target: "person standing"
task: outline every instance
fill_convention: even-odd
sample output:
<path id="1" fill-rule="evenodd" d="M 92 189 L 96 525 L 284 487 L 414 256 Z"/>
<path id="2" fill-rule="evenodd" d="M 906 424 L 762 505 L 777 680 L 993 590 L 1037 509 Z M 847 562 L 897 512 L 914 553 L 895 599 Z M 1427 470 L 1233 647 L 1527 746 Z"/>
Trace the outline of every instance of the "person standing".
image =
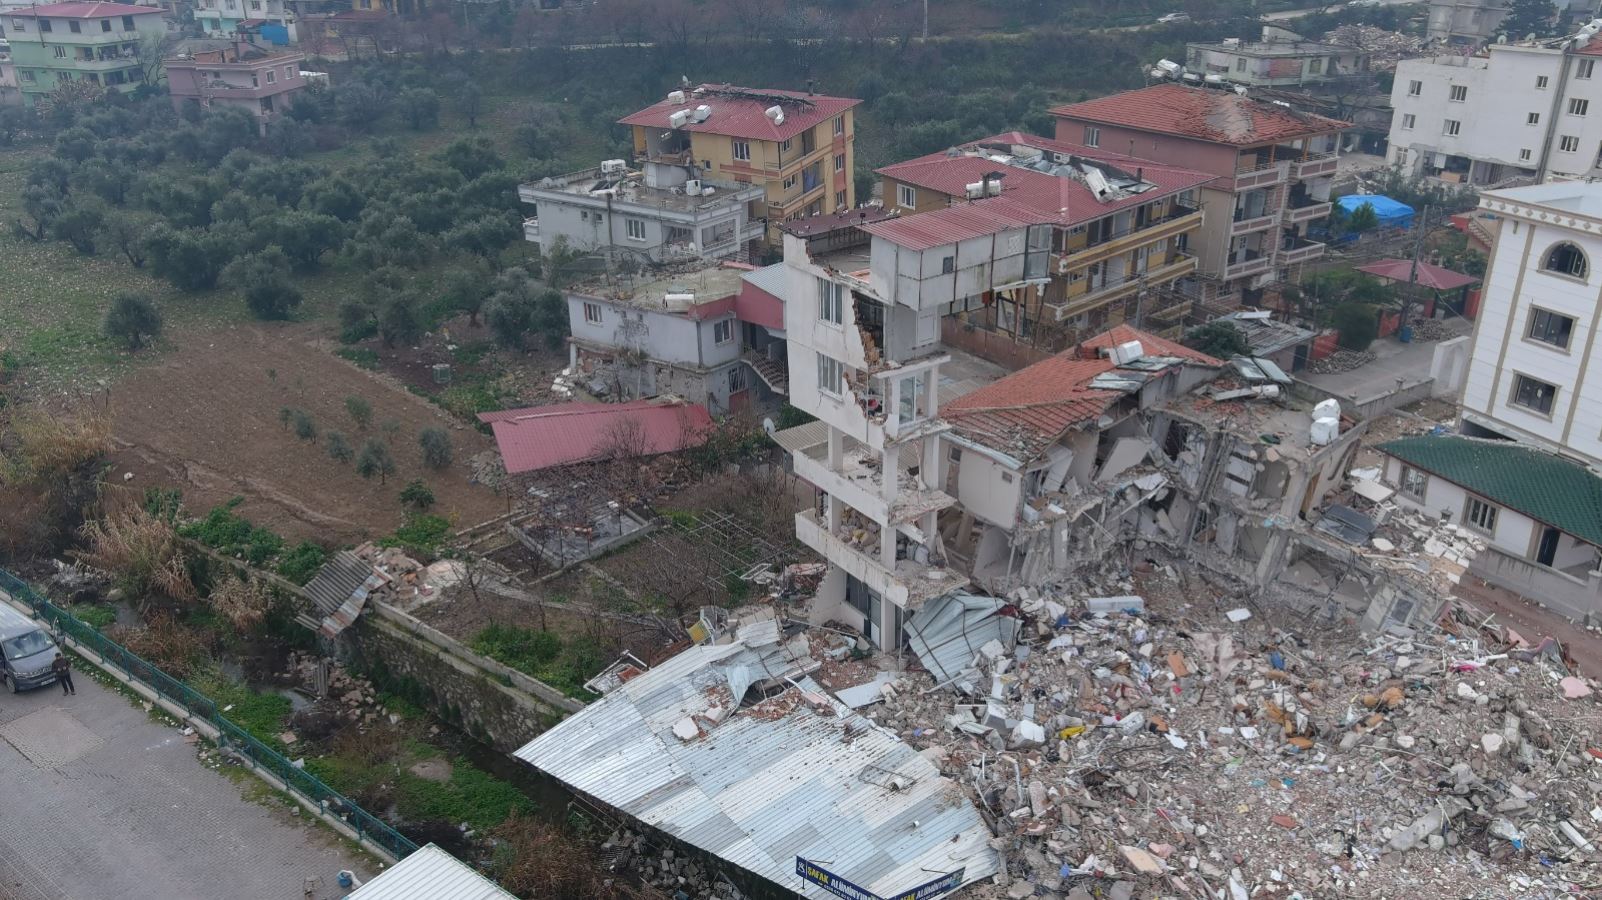
<path id="1" fill-rule="evenodd" d="M 72 680 L 70 660 L 58 651 L 51 664 L 51 668 L 63 690 L 64 695 L 75 695 L 76 691 Z"/>

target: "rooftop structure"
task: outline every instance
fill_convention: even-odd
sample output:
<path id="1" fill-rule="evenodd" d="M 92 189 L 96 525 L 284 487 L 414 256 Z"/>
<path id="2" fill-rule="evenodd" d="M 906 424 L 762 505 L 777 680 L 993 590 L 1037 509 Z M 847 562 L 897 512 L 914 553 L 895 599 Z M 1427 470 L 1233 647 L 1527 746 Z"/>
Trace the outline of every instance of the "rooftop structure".
<path id="1" fill-rule="evenodd" d="M 504 890 L 469 866 L 432 843 L 420 848 L 346 896 L 346 900 L 514 900 L 515 895 Z"/>
<path id="2" fill-rule="evenodd" d="M 707 304 L 732 298 L 740 291 L 745 269 L 713 264 L 667 273 L 647 272 L 637 276 L 604 276 L 577 283 L 568 289 L 572 293 L 645 309 L 684 313 L 694 318 L 708 314 Z"/>
<path id="3" fill-rule="evenodd" d="M 1187 77 L 1262 87 L 1314 85 L 1367 74 L 1369 67 L 1369 53 L 1356 47 L 1308 41 L 1274 26 L 1264 26 L 1265 39 L 1260 41 L 1225 40 L 1218 42 L 1199 42 L 1186 44 Z"/>
<path id="4" fill-rule="evenodd" d="M 262 47 L 245 38 L 238 38 L 226 47 L 198 51 L 163 60 L 174 108 L 180 111 L 189 104 L 209 109 L 241 108 L 253 117 L 264 135 L 271 122 L 290 108 L 308 83 L 300 70 L 306 56 L 303 52 Z"/>
<path id="5" fill-rule="evenodd" d="M 791 139 L 850 110 L 862 102 L 856 99 L 819 95 L 815 93 L 704 84 L 688 92 L 676 91 L 667 98 L 619 120 L 620 124 L 660 129 L 673 128 L 695 133 L 713 134 L 759 141 L 780 142 Z M 777 107 L 784 115 L 770 115 L 768 111 Z M 679 113 L 684 115 L 683 121 L 676 124 Z"/>
<path id="6" fill-rule="evenodd" d="M 507 472 L 515 474 L 615 457 L 638 457 L 673 452 L 704 443 L 712 422 L 704 405 L 640 400 L 627 403 L 566 403 L 480 414 L 479 420 L 491 426 Z"/>
<path id="7" fill-rule="evenodd" d="M 1287 107 L 1259 102 L 1231 91 L 1164 84 L 1054 108 L 1051 113 L 1061 119 L 1103 123 L 1130 129 L 1185 137 L 1208 142 L 1244 147 L 1283 142 L 1337 132 L 1348 124 L 1339 120 L 1295 111 Z M 1146 149 L 1137 145 L 1132 152 L 1139 153 Z"/>
<path id="8" fill-rule="evenodd" d="M 931 762 L 892 733 L 855 712 L 811 677 L 828 658 L 809 635 L 782 632 L 772 610 L 761 610 L 722 643 L 699 644 L 624 683 L 517 751 L 517 756 L 572 788 L 735 867 L 812 900 L 839 896 L 797 875 L 798 861 L 814 862 L 876 896 L 897 896 L 949 873 L 960 872 L 959 885 L 982 881 L 1000 870 L 999 856 L 989 845 L 991 832 L 972 804 Z"/>

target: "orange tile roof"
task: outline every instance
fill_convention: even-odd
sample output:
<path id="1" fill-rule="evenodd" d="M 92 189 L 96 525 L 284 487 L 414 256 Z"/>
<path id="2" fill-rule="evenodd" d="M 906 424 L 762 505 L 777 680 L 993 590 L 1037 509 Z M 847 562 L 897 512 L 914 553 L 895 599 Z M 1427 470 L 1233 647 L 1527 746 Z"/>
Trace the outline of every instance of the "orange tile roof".
<path id="1" fill-rule="evenodd" d="M 1338 131 L 1350 127 L 1350 123 L 1244 97 L 1228 90 L 1193 87 L 1169 83 L 1054 108 L 1050 113 L 1060 118 L 1089 121 L 1243 147 L 1290 140 Z"/>
<path id="2" fill-rule="evenodd" d="M 706 105 L 711 109 L 711 116 L 704 122 L 685 124 L 681 130 L 765 141 L 785 141 L 860 104 L 861 100 L 800 92 L 706 84 L 689 92 L 684 103 L 674 103 L 665 99 L 619 120 L 620 124 L 666 129 L 670 127 L 669 118 L 673 113 Z M 780 126 L 767 118 L 765 112 L 774 103 L 718 92 L 745 92 L 783 98 L 784 122 Z"/>

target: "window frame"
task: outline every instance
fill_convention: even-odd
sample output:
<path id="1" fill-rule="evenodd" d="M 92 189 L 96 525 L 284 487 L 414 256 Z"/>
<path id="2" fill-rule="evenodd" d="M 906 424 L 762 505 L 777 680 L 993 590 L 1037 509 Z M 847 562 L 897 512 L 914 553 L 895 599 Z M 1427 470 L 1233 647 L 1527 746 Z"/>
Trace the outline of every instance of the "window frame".
<path id="1" fill-rule="evenodd" d="M 1590 80 L 1594 73 L 1595 60 L 1590 58 L 1577 59 L 1574 77 L 1578 80 Z"/>
<path id="2" fill-rule="evenodd" d="M 582 313 L 585 324 L 600 325 L 604 323 L 604 309 L 602 304 L 588 301 L 582 301 Z"/>
<path id="3" fill-rule="evenodd" d="M 1445 119 L 1443 122 L 1443 136 L 1460 136 L 1461 130 L 1461 120 L 1451 119 Z"/>
<path id="4" fill-rule="evenodd" d="M 1588 98 L 1570 97 L 1567 108 L 1567 114 L 1576 117 L 1584 117 L 1588 115 L 1589 103 Z"/>
<path id="5" fill-rule="evenodd" d="M 53 26 L 50 20 L 45 18 L 39 18 L 37 21 L 37 30 L 42 34 L 49 33 L 53 33 Z"/>
<path id="6" fill-rule="evenodd" d="M 1560 390 L 1560 386 L 1515 371 L 1510 393 L 1507 400 L 1508 405 L 1533 415 L 1550 420 L 1553 416 L 1553 412 L 1557 407 L 1557 397 Z M 1539 397 L 1539 387 L 1550 388 L 1551 393 L 1547 402 L 1547 409 L 1543 410 L 1538 407 L 1522 401 L 1525 386 L 1533 386 L 1532 399 Z"/>
<path id="7" fill-rule="evenodd" d="M 713 323 L 713 333 L 714 345 L 719 346 L 730 343 L 734 340 L 734 318 L 724 318 Z M 723 337 L 719 336 L 722 331 Z"/>
<path id="8" fill-rule="evenodd" d="M 917 192 L 915 187 L 904 183 L 897 183 L 897 204 L 898 208 L 916 210 L 916 200 Z"/>
<path id="9" fill-rule="evenodd" d="M 1414 130 L 1416 126 L 1416 115 L 1411 113 L 1403 113 L 1400 127 L 1404 130 Z"/>
<path id="10" fill-rule="evenodd" d="M 626 237 L 630 240 L 641 242 L 647 241 L 646 227 L 646 223 L 644 219 L 629 217 L 625 217 Z"/>
<path id="11" fill-rule="evenodd" d="M 1531 148 L 1521 148 L 1519 160 L 1522 162 L 1532 161 L 1533 156 Z"/>
<path id="12" fill-rule="evenodd" d="M 1583 249 L 1571 241 L 1558 241 L 1546 248 L 1539 258 L 1539 272 L 1588 284 L 1589 272 L 1589 259 Z M 1552 256 L 1564 247 L 1571 247 L 1579 260 L 1579 269 L 1577 273 L 1572 266 L 1566 270 L 1551 267 Z"/>
<path id="13" fill-rule="evenodd" d="M 1085 125 L 1083 133 L 1083 143 L 1085 147 L 1095 148 L 1099 148 L 1101 134 L 1099 126 Z"/>
<path id="14" fill-rule="evenodd" d="M 833 121 L 832 132 L 834 136 L 843 136 L 845 133 L 845 117 L 842 113 L 842 115 L 835 117 Z"/>
<path id="15" fill-rule="evenodd" d="M 819 322 L 835 327 L 843 327 L 843 307 L 844 285 L 820 276 L 817 280 L 817 316 Z"/>
<path id="16" fill-rule="evenodd" d="M 1448 102 L 1465 103 L 1467 99 L 1468 89 L 1467 85 L 1454 84 L 1449 86 L 1449 91 Z"/>
<path id="17" fill-rule="evenodd" d="M 1579 151 L 1579 137 L 1574 135 L 1561 135 L 1559 142 L 1559 148 L 1560 152 L 1569 152 L 1571 153 Z"/>
<path id="18" fill-rule="evenodd" d="M 834 163 L 833 172 L 843 172 L 845 169 L 845 154 L 841 153 L 834 156 Z"/>
<path id="19" fill-rule="evenodd" d="M 817 363 L 817 387 L 820 393 L 826 394 L 837 399 L 843 396 L 844 365 L 840 361 L 822 352 L 815 352 Z"/>
<path id="20" fill-rule="evenodd" d="M 1526 120 L 1526 126 L 1538 126 L 1540 123 L 1540 113 L 1537 111 L 1532 111 L 1527 113 Z"/>
<path id="21" fill-rule="evenodd" d="M 1401 464 L 1398 480 L 1398 491 L 1403 495 L 1421 503 L 1425 502 L 1430 476 L 1428 472 L 1406 464 Z M 1418 489 L 1416 493 L 1412 488 L 1415 482 Z"/>
<path id="22" fill-rule="evenodd" d="M 1549 85 L 1549 77 L 1545 75 L 1537 75 L 1536 80 L 1535 89 L 1540 90 L 1546 90 Z"/>
<path id="23" fill-rule="evenodd" d="M 1542 307 L 1531 305 L 1524 334 L 1524 340 L 1566 353 L 1571 350 L 1577 319 L 1571 316 Z M 1553 323 L 1559 320 L 1569 323 L 1562 344 L 1545 337 L 1551 335 Z M 1538 333 L 1538 318 L 1545 316 L 1544 328 Z"/>
<path id="24" fill-rule="evenodd" d="M 1465 498 L 1462 514 L 1462 522 L 1463 526 L 1477 533 L 1493 539 L 1498 524 L 1500 507 L 1473 494 L 1468 494 Z"/>
<path id="25" fill-rule="evenodd" d="M 731 140 L 731 158 L 737 161 L 751 162 L 751 149 L 749 140 Z"/>
<path id="26" fill-rule="evenodd" d="M 1422 97 L 1423 82 L 1420 80 L 1410 80 L 1408 87 L 1408 91 L 1407 96 L 1416 97 Z"/>

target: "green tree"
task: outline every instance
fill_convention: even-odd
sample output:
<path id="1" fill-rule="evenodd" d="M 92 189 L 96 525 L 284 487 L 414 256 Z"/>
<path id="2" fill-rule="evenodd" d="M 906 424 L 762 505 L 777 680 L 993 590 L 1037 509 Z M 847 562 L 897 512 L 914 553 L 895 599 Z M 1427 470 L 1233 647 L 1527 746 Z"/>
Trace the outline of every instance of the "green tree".
<path id="1" fill-rule="evenodd" d="M 431 489 L 420 479 L 414 479 L 403 488 L 399 495 L 399 499 L 402 504 L 418 512 L 425 511 L 435 503 L 435 496 Z"/>
<path id="2" fill-rule="evenodd" d="M 425 326 L 416 298 L 409 292 L 399 292 L 391 295 L 379 309 L 377 322 L 380 335 L 386 346 L 392 347 L 398 344 L 413 345 L 424 334 Z"/>
<path id="3" fill-rule="evenodd" d="M 101 236 L 104 243 L 120 252 L 132 267 L 140 268 L 144 266 L 148 256 L 146 241 L 157 221 L 154 217 L 144 213 L 127 210 L 110 210 L 103 218 Z"/>
<path id="4" fill-rule="evenodd" d="M 450 310 L 468 313 L 471 325 L 477 326 L 479 315 L 492 291 L 491 282 L 487 267 L 482 260 L 475 259 L 472 263 L 447 270 L 442 278 L 441 298 Z"/>
<path id="5" fill-rule="evenodd" d="M 439 95 L 433 90 L 426 88 L 408 88 L 401 92 L 398 99 L 398 106 L 413 131 L 430 130 L 438 126 L 441 103 Z"/>
<path id="6" fill-rule="evenodd" d="M 354 451 L 345 435 L 338 431 L 330 431 L 325 433 L 324 439 L 327 452 L 330 457 L 339 462 L 344 463 L 348 462 L 354 457 Z"/>
<path id="7" fill-rule="evenodd" d="M 418 437 L 423 463 L 429 468 L 437 470 L 447 467 L 452 459 L 452 448 L 450 436 L 445 429 L 436 427 L 422 429 Z"/>
<path id="8" fill-rule="evenodd" d="M 357 457 L 355 466 L 358 474 L 365 479 L 370 479 L 376 475 L 380 480 L 383 485 L 388 476 L 396 471 L 395 464 L 386 445 L 377 439 L 369 439 L 363 445 Z"/>
<path id="9" fill-rule="evenodd" d="M 1249 354 L 1250 347 L 1245 335 L 1231 323 L 1223 321 L 1214 321 L 1191 330 L 1184 336 L 1184 345 L 1218 359 L 1226 360 L 1236 356 Z"/>
<path id="10" fill-rule="evenodd" d="M 1339 333 L 1339 344 L 1344 348 L 1356 351 L 1366 350 L 1376 337 L 1378 332 L 1377 313 L 1374 307 L 1359 303 L 1349 302 L 1336 307 L 1332 315 L 1332 323 Z"/>
<path id="11" fill-rule="evenodd" d="M 1555 8 L 1551 0 L 1512 0 L 1499 29 L 1511 41 L 1521 40 L 1530 35 L 1540 38 L 1553 36 Z"/>
<path id="12" fill-rule="evenodd" d="M 248 307 L 258 318 L 269 320 L 287 319 L 294 308 L 298 307 L 302 301 L 302 295 L 291 282 L 289 276 L 290 264 L 286 255 L 277 246 L 270 246 L 265 249 L 239 258 L 228 264 L 222 274 L 223 281 L 243 293 Z"/>
<path id="13" fill-rule="evenodd" d="M 312 211 L 332 216 L 342 221 L 349 222 L 357 220 L 366 202 L 364 195 L 349 179 L 341 175 L 334 175 L 320 179 L 307 187 L 303 199 Z"/>
<path id="14" fill-rule="evenodd" d="M 358 396 L 349 396 L 343 401 L 348 414 L 359 429 L 366 430 L 371 422 L 372 412 L 372 405 L 366 400 Z"/>
<path id="15" fill-rule="evenodd" d="M 286 210 L 255 224 L 252 230 L 268 243 L 279 246 L 300 270 L 309 271 L 317 268 L 324 253 L 337 249 L 345 239 L 346 227 L 337 217 L 321 213 L 298 210 Z"/>
<path id="16" fill-rule="evenodd" d="M 155 273 L 183 290 L 190 291 L 206 290 L 215 286 L 224 268 L 228 266 L 235 246 L 230 236 L 220 232 L 212 232 L 202 229 L 177 229 L 158 224 L 144 243 Z"/>
<path id="17" fill-rule="evenodd" d="M 506 163 L 495 150 L 491 142 L 484 138 L 463 138 L 453 142 L 437 154 L 437 158 L 470 180 L 490 171 L 502 168 Z"/>
<path id="18" fill-rule="evenodd" d="M 70 243 L 79 254 L 93 255 L 96 249 L 95 238 L 100 231 L 103 220 L 103 208 L 98 202 L 91 199 L 77 199 L 64 206 L 51 224 L 50 231 L 53 237 Z"/>
<path id="19" fill-rule="evenodd" d="M 306 441 L 315 441 L 318 431 L 314 421 L 310 415 L 305 410 L 295 410 L 291 420 L 293 429 L 297 437 Z"/>
<path id="20" fill-rule="evenodd" d="M 460 223 L 443 236 L 444 245 L 452 249 L 485 257 L 493 256 L 520 238 L 520 230 L 515 213 L 500 212 L 486 214 Z"/>
<path id="21" fill-rule="evenodd" d="M 159 311 L 149 296 L 141 293 L 123 292 L 115 296 L 107 313 L 104 323 L 104 331 L 108 337 L 125 342 L 129 351 L 137 351 L 149 340 L 159 335 L 162 328 L 162 321 Z"/>

